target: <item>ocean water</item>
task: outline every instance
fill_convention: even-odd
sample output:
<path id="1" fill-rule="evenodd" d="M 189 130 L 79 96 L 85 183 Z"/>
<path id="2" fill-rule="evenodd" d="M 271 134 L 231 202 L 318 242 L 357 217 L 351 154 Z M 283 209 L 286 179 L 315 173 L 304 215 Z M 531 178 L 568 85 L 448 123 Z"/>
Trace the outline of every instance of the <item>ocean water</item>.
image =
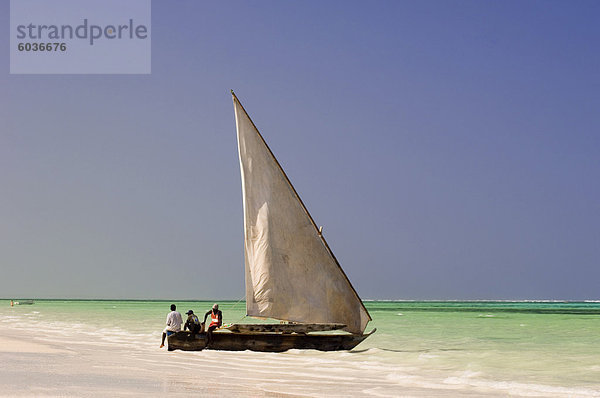
<path id="1" fill-rule="evenodd" d="M 366 329 L 377 328 L 377 332 L 350 352 L 326 352 L 293 350 L 285 353 L 226 352 L 208 351 L 191 353 L 178 351 L 168 357 L 169 366 L 184 368 L 193 373 L 195 360 L 204 373 L 213 365 L 216 372 L 233 385 L 251 383 L 258 391 L 305 396 L 505 396 L 600 397 L 600 302 L 449 302 L 367 301 L 365 304 L 373 319 Z M 0 300 L 0 327 L 16 331 L 37 330 L 36 340 L 56 344 L 66 341 L 82 341 L 91 346 L 118 348 L 122 352 L 130 351 L 143 370 L 145 358 L 160 363 L 162 357 L 157 355 L 160 337 L 171 302 L 164 301 L 60 300 L 36 300 L 35 304 L 10 307 L 9 300 Z M 256 322 L 245 317 L 245 302 L 219 302 L 226 323 Z M 200 316 L 213 305 L 209 301 L 174 302 L 182 314 L 190 309 Z"/>

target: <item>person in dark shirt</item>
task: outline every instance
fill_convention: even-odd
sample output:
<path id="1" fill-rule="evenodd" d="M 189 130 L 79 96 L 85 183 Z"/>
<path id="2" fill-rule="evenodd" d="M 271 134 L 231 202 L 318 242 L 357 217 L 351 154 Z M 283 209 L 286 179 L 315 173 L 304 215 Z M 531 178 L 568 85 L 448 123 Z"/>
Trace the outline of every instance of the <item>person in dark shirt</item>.
<path id="1" fill-rule="evenodd" d="M 192 310 L 190 310 L 186 313 L 188 317 L 184 326 L 184 331 L 189 330 L 190 332 L 195 334 L 200 332 L 201 326 L 198 317 L 194 314 Z"/>
<path id="2" fill-rule="evenodd" d="M 207 330 L 208 344 L 210 344 L 212 340 L 212 332 L 216 329 L 222 325 L 222 312 L 218 308 L 218 304 L 215 303 L 212 308 L 212 309 L 205 313 L 204 319 L 201 325 L 205 325 L 206 320 L 209 315 L 211 316 L 211 322 Z"/>

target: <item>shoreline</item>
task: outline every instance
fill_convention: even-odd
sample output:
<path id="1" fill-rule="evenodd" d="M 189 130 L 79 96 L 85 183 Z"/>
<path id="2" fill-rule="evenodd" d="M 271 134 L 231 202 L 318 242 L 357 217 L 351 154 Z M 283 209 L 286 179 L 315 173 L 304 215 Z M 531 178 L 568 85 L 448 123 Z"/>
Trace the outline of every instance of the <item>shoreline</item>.
<path id="1" fill-rule="evenodd" d="M 99 345 L 92 341 L 71 341 L 68 346 L 62 347 L 56 342 L 46 342 L 35 336 L 32 330 L 19 331 L 0 326 L 0 397 L 45 397 L 65 396 L 69 397 L 170 396 L 178 397 L 227 395 L 234 396 L 285 398 L 301 398 L 301 395 L 270 392 L 252 385 L 229 384 L 212 378 L 221 372 L 209 363 L 199 368 L 196 362 L 188 369 L 181 363 L 187 359 L 179 353 L 159 349 L 157 340 L 155 353 L 144 349 L 132 353 L 106 344 Z M 54 339 L 58 336 L 46 336 Z"/>

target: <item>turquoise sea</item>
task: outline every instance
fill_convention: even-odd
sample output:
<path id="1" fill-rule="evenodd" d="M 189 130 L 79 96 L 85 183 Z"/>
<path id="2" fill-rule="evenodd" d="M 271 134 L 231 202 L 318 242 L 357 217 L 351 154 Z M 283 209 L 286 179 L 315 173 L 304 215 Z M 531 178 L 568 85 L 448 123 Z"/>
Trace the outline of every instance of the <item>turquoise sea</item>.
<path id="1" fill-rule="evenodd" d="M 298 363 L 314 365 L 323 372 L 331 371 L 331 377 L 346 377 L 371 379 L 370 388 L 355 384 L 352 388 L 362 388 L 361 394 L 376 396 L 396 396 L 404 391 L 435 391 L 452 396 L 487 394 L 492 395 L 578 397 L 589 396 L 600 397 L 600 302 L 478 301 L 365 301 L 373 320 L 367 327 L 367 332 L 376 327 L 378 331 L 351 352 L 322 353 L 314 351 L 277 354 L 253 353 L 224 353 L 230 361 L 240 358 L 249 363 L 281 362 L 281 368 Z M 79 335 L 114 346 L 133 347 L 141 344 L 153 350 L 157 349 L 171 301 L 73 300 L 36 300 L 35 304 L 11 307 L 7 299 L 0 302 L 0 323 L 4 328 L 38 330 L 40 338 L 56 336 L 75 338 Z M 245 316 L 245 302 L 220 301 L 225 323 L 255 322 Z M 190 308 L 200 316 L 211 307 L 213 301 L 174 301 L 182 315 Z M 328 395 L 325 383 L 311 395 L 308 384 L 301 387 L 312 396 Z M 291 384 L 288 389 L 282 387 L 281 392 L 299 393 Z M 273 377 L 287 380 L 282 369 L 283 375 L 274 373 Z M 182 356 L 201 354 L 177 352 Z M 307 373 L 307 380 L 315 379 Z"/>

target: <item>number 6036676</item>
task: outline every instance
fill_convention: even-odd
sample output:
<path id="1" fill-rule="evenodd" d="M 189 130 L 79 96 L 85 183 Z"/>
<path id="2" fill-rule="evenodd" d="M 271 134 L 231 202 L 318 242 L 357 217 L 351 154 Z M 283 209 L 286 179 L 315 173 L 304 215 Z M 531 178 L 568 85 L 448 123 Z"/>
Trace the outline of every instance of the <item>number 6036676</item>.
<path id="1" fill-rule="evenodd" d="M 67 47 L 66 48 L 66 43 L 39 43 L 36 42 L 32 43 L 18 43 L 18 51 L 54 51 L 66 51 Z"/>

